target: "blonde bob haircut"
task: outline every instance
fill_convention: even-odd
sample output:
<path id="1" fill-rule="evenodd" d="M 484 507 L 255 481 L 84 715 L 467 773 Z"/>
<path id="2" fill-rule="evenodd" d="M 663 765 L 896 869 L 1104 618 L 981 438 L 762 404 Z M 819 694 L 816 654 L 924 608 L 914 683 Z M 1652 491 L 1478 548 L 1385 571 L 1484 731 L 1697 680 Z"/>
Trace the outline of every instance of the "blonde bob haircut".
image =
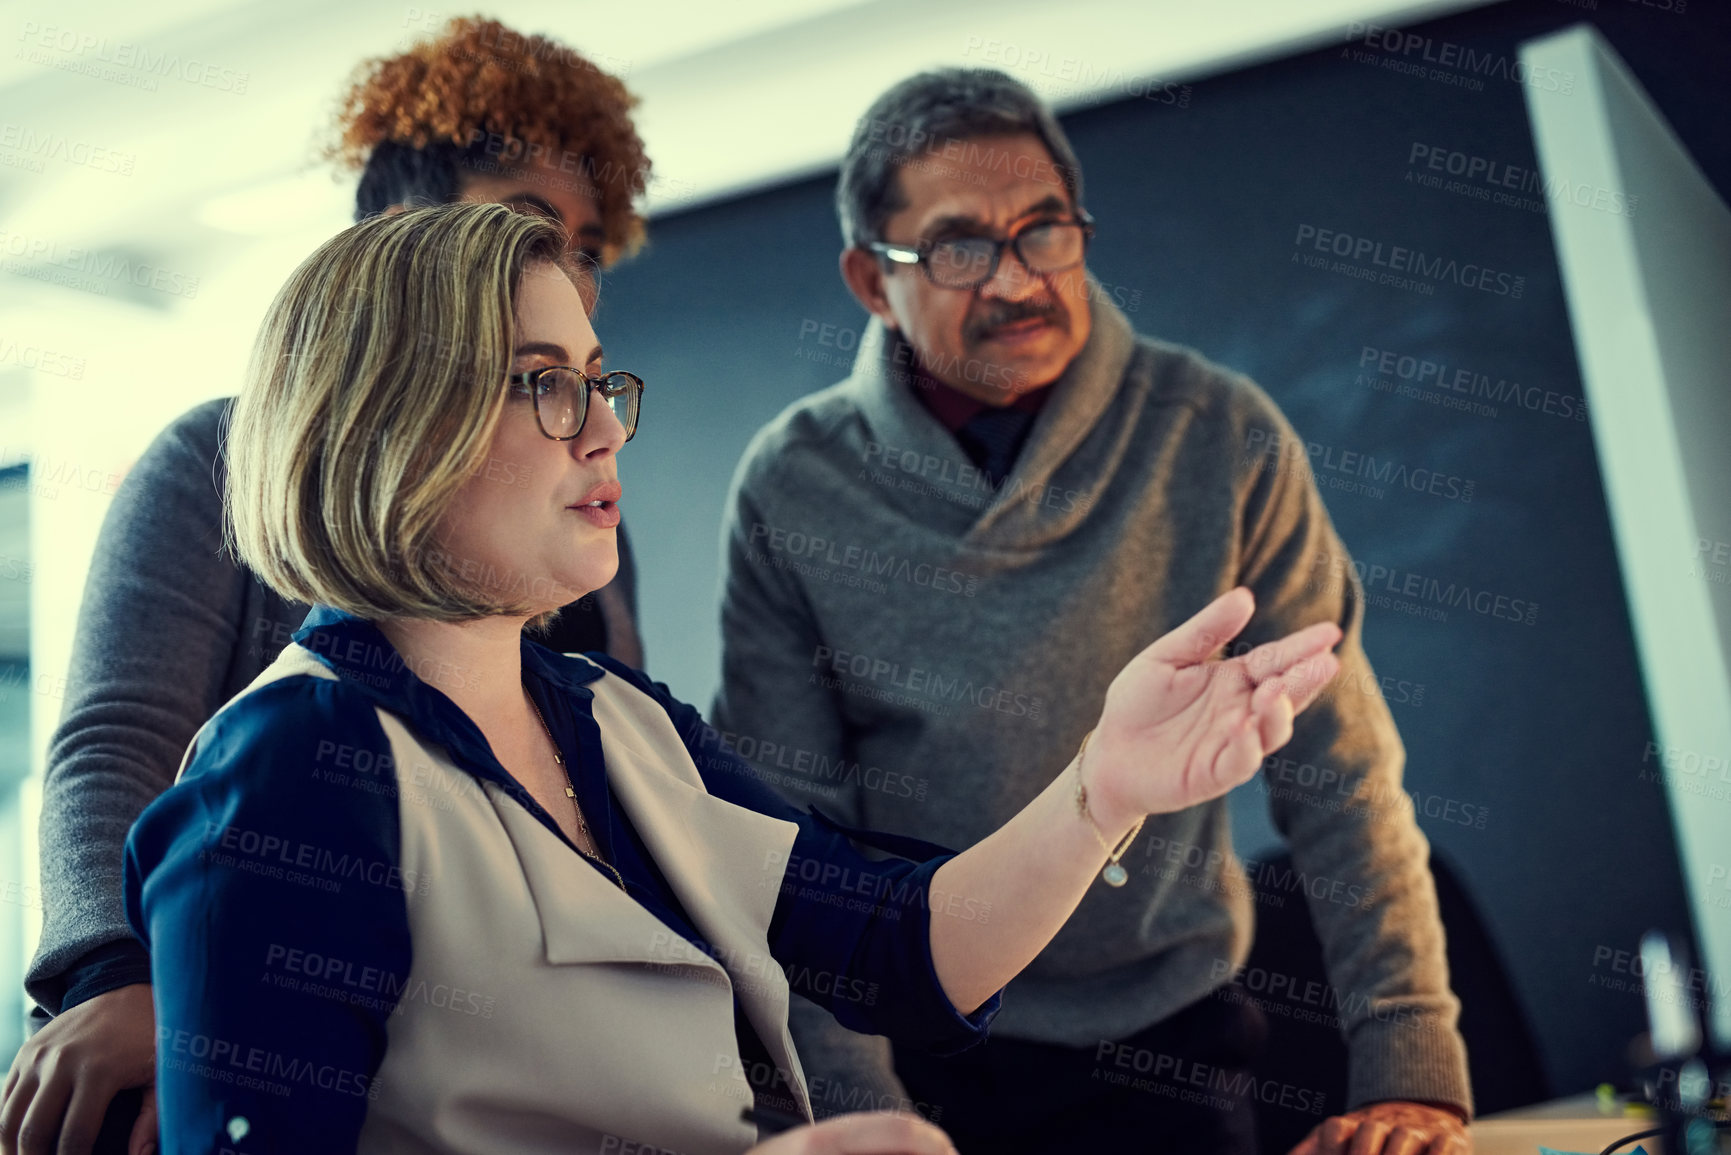
<path id="1" fill-rule="evenodd" d="M 495 204 L 458 203 L 370 218 L 325 242 L 295 270 L 266 313 L 227 436 L 226 535 L 231 551 L 269 586 L 288 599 L 325 604 L 370 619 L 409 616 L 450 622 L 535 610 L 520 583 L 476 573 L 477 566 L 442 549 L 435 535 L 460 489 L 484 466 L 503 407 L 514 340 L 515 296 L 527 268 L 550 264 L 570 275 L 589 305 L 594 283 L 566 254 L 567 236 L 557 223 Z"/>

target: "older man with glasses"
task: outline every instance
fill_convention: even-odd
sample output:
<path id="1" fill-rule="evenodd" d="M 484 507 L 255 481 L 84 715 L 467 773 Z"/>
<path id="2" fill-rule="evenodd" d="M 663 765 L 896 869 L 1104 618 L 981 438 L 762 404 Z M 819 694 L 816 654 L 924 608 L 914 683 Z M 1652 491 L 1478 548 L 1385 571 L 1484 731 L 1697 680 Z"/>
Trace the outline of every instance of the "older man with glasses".
<path id="1" fill-rule="evenodd" d="M 857 125 L 837 190 L 844 281 L 872 316 L 849 379 L 797 402 L 756 436 L 735 478 L 725 536 L 723 687 L 713 712 L 715 743 L 753 758 L 764 779 L 841 821 L 966 848 L 1025 805 L 1084 739 L 1096 703 L 1126 658 L 1226 590 L 1244 584 L 1256 595 L 1256 616 L 1227 649 L 1235 654 L 1315 619 L 1340 623 L 1340 685 L 1375 686 L 1361 643 L 1363 596 L 1301 453 L 1246 451 L 1299 444 L 1283 414 L 1258 386 L 1188 350 L 1137 335 L 1084 264 L 1095 223 L 1082 206 L 1082 173 L 1057 121 L 1027 88 L 998 72 L 949 70 L 917 75 L 884 93 Z M 1218 996 L 1251 943 L 1251 887 L 1232 849 L 1222 800 L 1156 818 L 1112 851 L 1100 883 L 1031 968 L 1009 986 L 991 1041 L 958 1057 L 932 1060 L 847 1031 L 807 1008 L 798 1032 L 820 1110 L 909 1101 L 937 1115 L 963 1152 L 1048 1152 L 1128 1140 L 1153 1150 L 1255 1151 L 1252 1100 L 1269 1101 L 1251 1071 L 1264 1027 L 1255 1004 Z M 1331 883 L 1305 893 L 1326 952 L 1350 1053 L 1350 1101 L 1330 1104 L 1308 1088 L 1277 1088 L 1286 1107 L 1315 1115 L 1299 1153 L 1465 1151 L 1471 1097 L 1426 846 L 1400 785 L 1404 752 L 1386 703 L 1374 694 L 1333 692 L 1301 718 L 1281 763 L 1327 770 L 1269 786 L 1271 810 L 1303 877 Z"/>

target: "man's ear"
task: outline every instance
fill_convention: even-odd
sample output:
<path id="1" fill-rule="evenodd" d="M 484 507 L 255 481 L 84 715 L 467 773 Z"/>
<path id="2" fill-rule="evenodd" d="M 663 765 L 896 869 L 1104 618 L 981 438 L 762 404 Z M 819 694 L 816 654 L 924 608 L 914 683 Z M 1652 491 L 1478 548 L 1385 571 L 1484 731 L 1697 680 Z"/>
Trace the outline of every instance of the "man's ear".
<path id="1" fill-rule="evenodd" d="M 843 249 L 839 261 L 841 275 L 849 290 L 868 312 L 882 320 L 888 327 L 897 328 L 896 322 L 884 291 L 884 271 L 878 258 L 867 250 L 856 246 Z"/>
<path id="2" fill-rule="evenodd" d="M 389 205 L 383 210 L 382 215 L 389 216 L 396 215 L 406 210 L 406 206 L 400 202 Z"/>

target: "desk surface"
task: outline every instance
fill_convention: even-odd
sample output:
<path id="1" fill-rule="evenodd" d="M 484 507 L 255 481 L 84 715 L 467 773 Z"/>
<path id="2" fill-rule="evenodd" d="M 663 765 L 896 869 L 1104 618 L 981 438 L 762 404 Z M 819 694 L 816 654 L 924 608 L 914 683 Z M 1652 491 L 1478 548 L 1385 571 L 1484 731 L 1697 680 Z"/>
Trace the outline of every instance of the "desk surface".
<path id="1" fill-rule="evenodd" d="M 1556 1150 L 1596 1155 L 1617 1138 L 1658 1125 L 1655 1119 L 1601 1112 L 1595 1095 L 1591 1092 L 1480 1118 L 1471 1125 L 1476 1155 L 1537 1155 L 1539 1144 Z M 1643 1139 L 1639 1144 L 1651 1155 L 1661 1155 L 1656 1139 Z"/>

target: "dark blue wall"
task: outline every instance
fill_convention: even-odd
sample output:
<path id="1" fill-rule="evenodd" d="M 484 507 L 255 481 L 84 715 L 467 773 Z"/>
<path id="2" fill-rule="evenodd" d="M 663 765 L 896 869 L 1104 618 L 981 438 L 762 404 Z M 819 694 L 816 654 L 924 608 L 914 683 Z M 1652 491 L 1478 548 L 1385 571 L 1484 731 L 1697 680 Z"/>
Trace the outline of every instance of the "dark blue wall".
<path id="1" fill-rule="evenodd" d="M 1408 181 L 1416 145 L 1531 170 L 1535 162 L 1520 84 L 1504 77 L 1520 39 L 1584 18 L 1600 25 L 1722 191 L 1731 186 L 1722 85 L 1728 46 L 1723 7 L 1695 1 L 1684 14 L 1634 0 L 1599 0 L 1599 11 L 1536 1 L 1498 6 L 1416 28 L 1439 53 L 1445 41 L 1491 55 L 1479 90 L 1394 71 L 1419 56 L 1335 48 L 1194 83 L 1186 107 L 1133 99 L 1067 117 L 1100 231 L 1090 267 L 1126 301 L 1139 331 L 1191 345 L 1262 383 L 1306 437 L 1340 456 L 1356 452 L 1473 484 L 1470 501 L 1385 484 L 1380 494 L 1324 489 L 1346 545 L 1388 582 L 1463 586 L 1538 610 L 1531 624 L 1455 605 L 1438 621 L 1394 600 L 1370 609 L 1365 637 L 1409 749 L 1408 778 L 1432 844 L 1457 864 L 1498 940 L 1560 1092 L 1623 1074 L 1625 1042 L 1643 1026 L 1637 993 L 1606 988 L 1603 951 L 1629 949 L 1648 925 L 1686 926 L 1676 855 L 1660 786 L 1642 776 L 1649 727 L 1588 423 L 1503 400 L 1487 415 L 1375 389 L 1364 350 L 1385 350 L 1518 385 L 1528 401 L 1571 409 L 1582 392 L 1545 213 Z M 827 177 L 656 221 L 647 254 L 608 277 L 597 323 L 613 363 L 649 381 L 643 432 L 623 459 L 626 505 L 641 556 L 642 600 L 652 670 L 685 696 L 707 705 L 716 677 L 717 542 L 725 485 L 751 433 L 795 398 L 844 376 L 864 317 L 836 275 L 837 234 Z M 1519 298 L 1441 280 L 1428 293 L 1382 286 L 1298 264 L 1305 225 L 1523 278 Z M 1237 815 L 1241 850 L 1258 850 L 1272 838 L 1253 790 Z"/>

